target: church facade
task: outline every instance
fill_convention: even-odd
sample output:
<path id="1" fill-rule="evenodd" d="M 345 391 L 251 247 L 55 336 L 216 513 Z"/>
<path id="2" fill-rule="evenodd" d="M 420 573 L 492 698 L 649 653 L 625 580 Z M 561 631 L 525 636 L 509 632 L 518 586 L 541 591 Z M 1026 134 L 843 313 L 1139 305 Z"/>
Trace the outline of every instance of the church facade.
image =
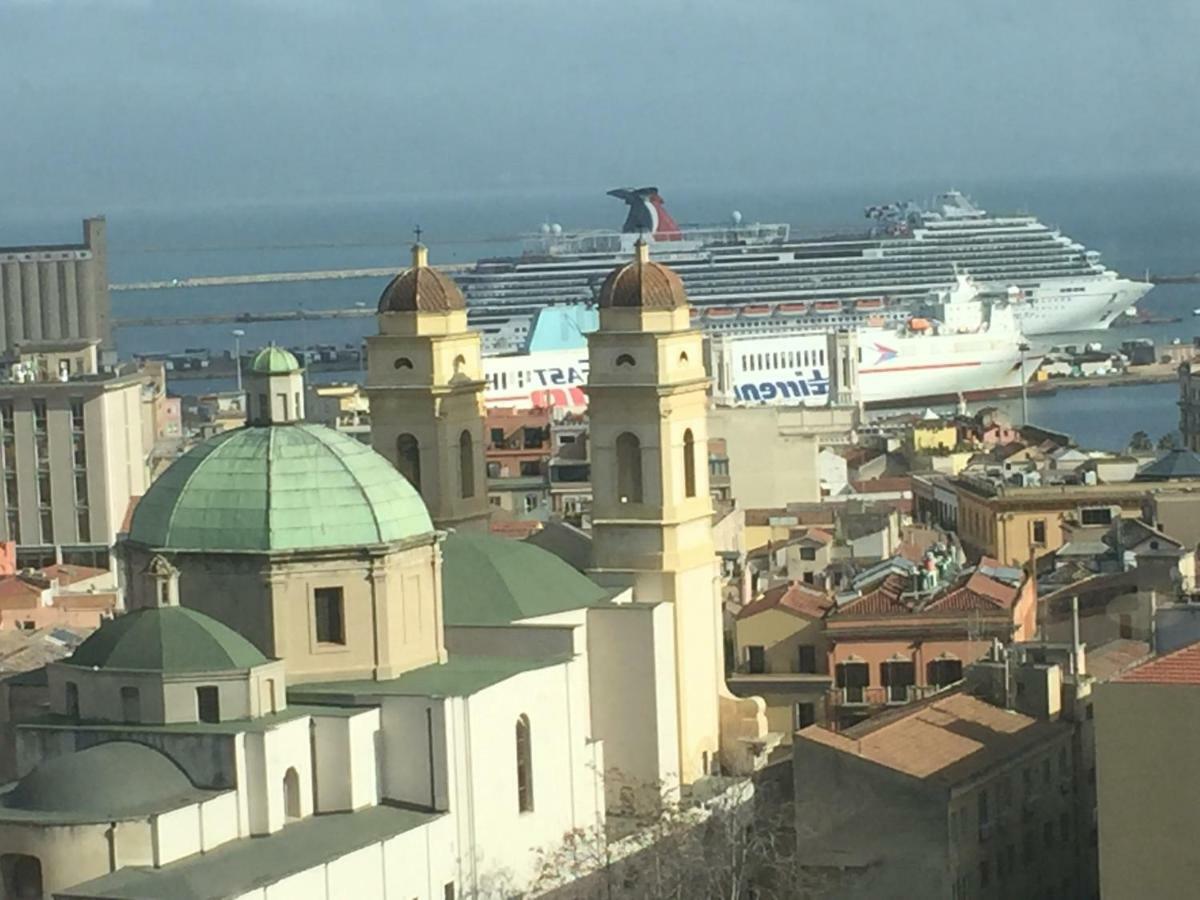
<path id="1" fill-rule="evenodd" d="M 292 355 L 271 346 L 257 355 L 247 381 L 249 422 L 186 453 L 148 489 L 119 548 L 130 608 L 45 672 L 40 709 L 0 683 L 3 725 L 14 752 L 10 782 L 0 789 L 0 872 L 5 896 L 24 897 L 438 898 L 517 894 L 537 885 L 541 858 L 571 833 L 594 833 L 635 806 L 658 804 L 698 780 L 752 770 L 769 744 L 761 701 L 729 697 L 721 680 L 718 590 L 707 485 L 704 375 L 679 278 L 640 255 L 609 278 L 592 352 L 597 513 L 593 564 L 587 576 L 543 549 L 487 534 L 479 339 L 467 331 L 462 294 L 415 249 L 414 265 L 383 292 L 369 370 L 374 449 L 303 420 L 303 373 Z"/>

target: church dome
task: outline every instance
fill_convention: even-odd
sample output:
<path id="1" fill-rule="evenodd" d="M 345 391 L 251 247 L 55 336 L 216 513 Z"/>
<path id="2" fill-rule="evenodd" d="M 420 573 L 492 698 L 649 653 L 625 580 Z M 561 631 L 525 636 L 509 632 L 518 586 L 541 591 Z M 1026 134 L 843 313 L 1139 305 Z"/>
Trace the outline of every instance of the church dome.
<path id="1" fill-rule="evenodd" d="M 634 260 L 614 270 L 608 275 L 601 288 L 598 303 L 601 308 L 636 308 L 662 310 L 672 310 L 688 307 L 688 300 L 683 283 L 678 274 L 668 267 L 649 260 L 647 244 L 640 240 L 636 245 L 637 255 Z"/>
<path id="2" fill-rule="evenodd" d="M 531 544 L 481 533 L 456 532 L 448 536 L 443 545 L 443 568 L 442 573 L 444 616 L 447 625 L 497 625 L 592 606 L 606 602 L 611 593 L 553 554 Z"/>
<path id="3" fill-rule="evenodd" d="M 433 533 L 433 526 L 420 495 L 387 460 L 356 439 L 319 425 L 298 423 L 275 426 L 250 426 L 220 433 L 183 455 L 153 482 L 134 510 L 128 539 L 149 547 L 183 551 L 271 552 L 371 545 L 401 541 Z"/>
<path id="4" fill-rule="evenodd" d="M 249 669 L 267 662 L 266 657 L 244 637 L 227 626 L 195 610 L 178 606 L 162 606 L 129 612 L 103 625 L 85 640 L 64 663 L 76 667 L 183 674 Z"/>
<path id="5" fill-rule="evenodd" d="M 254 358 L 250 368 L 252 372 L 264 375 L 284 375 L 300 371 L 301 367 L 296 357 L 286 349 L 272 345 L 262 349 Z"/>
<path id="6" fill-rule="evenodd" d="M 378 306 L 378 313 L 399 312 L 447 312 L 467 309 L 463 294 L 452 278 L 427 265 L 427 249 L 422 245 L 418 244 L 413 247 L 413 266 L 394 278 L 383 291 Z"/>
<path id="7" fill-rule="evenodd" d="M 129 741 L 109 741 L 82 750 L 66 753 L 44 761 L 21 779 L 0 800 L 5 808 L 35 812 L 72 813 L 81 817 L 93 816 L 105 820 L 168 810 L 188 800 L 200 799 L 204 795 L 169 757 L 146 745 Z"/>

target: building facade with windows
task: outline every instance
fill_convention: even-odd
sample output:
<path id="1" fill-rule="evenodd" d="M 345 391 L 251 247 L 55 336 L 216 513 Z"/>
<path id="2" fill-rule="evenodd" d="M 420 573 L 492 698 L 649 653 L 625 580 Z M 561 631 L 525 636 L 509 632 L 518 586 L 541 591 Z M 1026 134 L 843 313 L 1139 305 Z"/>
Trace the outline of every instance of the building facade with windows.
<path id="1" fill-rule="evenodd" d="M 144 420 L 153 413 L 153 397 L 161 393 L 161 384 L 143 371 L 100 371 L 96 341 L 60 341 L 22 344 L 8 365 L 8 379 L 0 383 L 0 464 L 4 472 L 0 536 L 16 542 L 23 565 L 45 565 L 59 560 L 108 566 L 108 552 L 116 538 L 131 499 L 145 492 L 154 437 Z"/>
<path id="2" fill-rule="evenodd" d="M 114 351 L 108 278 L 106 224 L 104 218 L 96 217 L 83 220 L 83 243 L 77 244 L 0 247 L 0 352 L 11 352 L 21 343 L 43 341 L 92 340 L 98 343 L 102 351 Z"/>

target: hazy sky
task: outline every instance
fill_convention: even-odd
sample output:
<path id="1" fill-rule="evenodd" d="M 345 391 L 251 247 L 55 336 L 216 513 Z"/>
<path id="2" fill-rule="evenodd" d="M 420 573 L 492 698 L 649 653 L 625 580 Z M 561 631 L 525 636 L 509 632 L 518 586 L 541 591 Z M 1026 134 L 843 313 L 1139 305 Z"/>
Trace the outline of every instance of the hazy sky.
<path id="1" fill-rule="evenodd" d="M 1195 0 L 662 0 L 429 0 L 0 0 L 0 204 L 26 208 L 67 203 L 82 206 L 371 195 L 532 185 L 600 187 L 651 180 L 674 183 L 883 182 L 932 177 L 962 183 L 993 177 L 1200 170 L 1200 3 Z"/>

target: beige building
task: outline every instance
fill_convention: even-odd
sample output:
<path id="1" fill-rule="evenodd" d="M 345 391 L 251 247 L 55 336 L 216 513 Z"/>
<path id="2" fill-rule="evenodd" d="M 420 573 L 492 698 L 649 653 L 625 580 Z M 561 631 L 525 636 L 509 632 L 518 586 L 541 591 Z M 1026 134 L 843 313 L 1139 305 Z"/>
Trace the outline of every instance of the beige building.
<path id="1" fill-rule="evenodd" d="M 82 244 L 0 247 L 0 352 L 11 351 L 21 342 L 88 339 L 98 341 L 103 351 L 114 349 L 107 267 L 106 223 L 102 217 L 84 219 Z"/>
<path id="2" fill-rule="evenodd" d="M 1185 361 L 1179 367 L 1179 378 L 1180 396 L 1179 400 L 1180 416 L 1180 430 L 1185 448 L 1195 452 L 1200 452 L 1200 361 Z"/>
<path id="3" fill-rule="evenodd" d="M 1107 900 L 1193 897 L 1200 879 L 1200 857 L 1196 855 L 1194 835 L 1200 824 L 1200 808 L 1196 803 L 1197 786 L 1193 767 L 1178 758 L 1181 750 L 1195 744 L 1196 723 L 1200 718 L 1200 644 L 1193 644 L 1172 653 L 1155 658 L 1096 688 L 1094 695 L 1101 895 Z"/>
<path id="4" fill-rule="evenodd" d="M 0 538 L 15 541 L 23 564 L 54 562 L 57 554 L 77 563 L 108 565 L 108 549 L 115 540 L 132 497 L 143 494 L 148 482 L 148 462 L 154 446 L 154 429 L 144 427 L 145 418 L 152 415 L 163 385 L 142 371 L 106 373 L 99 371 L 96 340 L 23 343 L 9 367 L 9 379 L 0 383 L 0 454 L 4 473 Z"/>
<path id="5" fill-rule="evenodd" d="M 413 266 L 388 284 L 378 303 L 379 334 L 368 338 L 367 394 L 370 408 L 372 447 L 385 458 L 389 459 L 422 496 L 437 527 L 486 529 L 489 511 L 485 464 L 484 381 L 480 333 L 468 329 L 465 298 L 452 279 L 427 265 L 427 248 L 419 244 L 413 246 Z"/>

